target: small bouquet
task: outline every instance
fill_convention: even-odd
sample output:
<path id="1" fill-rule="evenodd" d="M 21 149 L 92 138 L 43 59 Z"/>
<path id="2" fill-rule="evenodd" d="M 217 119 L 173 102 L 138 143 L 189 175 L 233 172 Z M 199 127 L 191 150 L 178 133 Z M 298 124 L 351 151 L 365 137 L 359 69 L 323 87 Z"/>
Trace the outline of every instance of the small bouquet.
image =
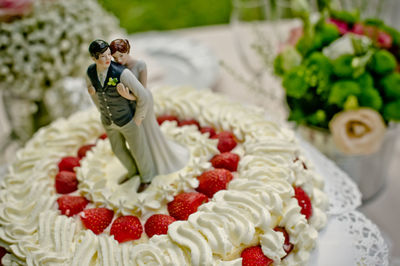
<path id="1" fill-rule="evenodd" d="M 87 67 L 91 61 L 88 55 L 88 46 L 93 39 L 101 38 L 108 39 L 112 36 L 122 32 L 117 19 L 105 11 L 96 0 L 67 0 L 0 0 L 0 94 L 6 106 L 6 111 L 11 124 L 13 136 L 21 140 L 27 140 L 40 127 L 54 119 L 53 114 L 64 112 L 65 116 L 75 109 L 65 105 L 66 97 L 53 99 L 62 86 L 65 78 L 74 77 L 83 77 Z M 57 103 L 50 106 L 51 101 Z"/>
<path id="2" fill-rule="evenodd" d="M 282 84 L 286 92 L 286 98 L 290 111 L 289 120 L 294 121 L 298 124 L 330 130 L 337 147 L 346 154 L 369 154 L 378 151 L 389 121 L 400 121 L 400 76 L 398 62 L 400 58 L 400 33 L 395 29 L 386 25 L 383 21 L 376 19 L 361 20 L 359 12 L 355 11 L 340 11 L 332 9 L 328 4 L 315 23 L 306 22 L 303 28 L 293 30 L 290 40 L 291 44 L 283 48 L 274 61 L 274 72 L 282 78 Z"/>

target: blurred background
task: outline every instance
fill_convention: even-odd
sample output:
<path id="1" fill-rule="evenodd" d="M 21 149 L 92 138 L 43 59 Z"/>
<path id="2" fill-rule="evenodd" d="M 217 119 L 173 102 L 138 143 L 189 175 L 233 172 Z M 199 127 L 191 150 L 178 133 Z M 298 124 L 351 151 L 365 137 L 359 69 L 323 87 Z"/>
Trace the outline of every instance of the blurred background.
<path id="1" fill-rule="evenodd" d="M 131 1 L 127 0 L 114 1 L 110 0 L 99 0 L 100 4 L 119 18 L 121 27 L 125 28 L 129 33 L 133 33 L 156 30 L 167 30 L 217 24 L 224 24 L 229 23 L 229 19 L 231 11 L 232 5 L 230 0 L 222 0 L 218 1 L 206 0 L 193 0 L 189 1 L 181 0 L 168 0 L 164 1 L 160 0 L 145 1 L 135 0 Z"/>

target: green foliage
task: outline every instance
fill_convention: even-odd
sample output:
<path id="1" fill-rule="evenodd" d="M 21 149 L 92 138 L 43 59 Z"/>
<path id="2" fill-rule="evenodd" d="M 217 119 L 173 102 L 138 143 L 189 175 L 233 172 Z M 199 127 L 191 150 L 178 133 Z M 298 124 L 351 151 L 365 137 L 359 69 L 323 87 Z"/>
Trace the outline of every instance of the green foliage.
<path id="1" fill-rule="evenodd" d="M 361 90 L 359 86 L 355 81 L 347 80 L 342 80 L 335 82 L 332 87 L 328 100 L 328 103 L 337 105 L 338 106 L 342 108 L 343 108 L 344 105 L 347 99 L 350 95 L 358 96 L 361 92 Z"/>
<path id="2" fill-rule="evenodd" d="M 313 45 L 312 41 L 310 41 L 310 39 L 305 36 L 302 36 L 299 40 L 296 45 L 296 48 L 303 57 L 305 57 L 309 52 L 312 49 Z M 319 43 L 317 42 L 316 42 L 317 44 Z"/>
<path id="3" fill-rule="evenodd" d="M 283 85 L 286 91 L 286 94 L 294 98 L 301 98 L 307 91 L 309 87 L 308 83 L 307 82 L 306 69 L 303 65 L 298 67 L 294 68 L 286 73 L 283 78 Z"/>
<path id="4" fill-rule="evenodd" d="M 274 70 L 276 74 L 281 75 L 282 75 L 289 70 L 300 65 L 302 60 L 302 56 L 300 54 L 295 48 L 291 47 L 286 47 L 276 58 L 274 61 Z"/>
<path id="5" fill-rule="evenodd" d="M 310 34 L 302 36 L 296 45 L 296 49 L 304 56 L 310 54 L 315 51 L 320 51 L 324 46 L 328 45 L 335 40 L 340 36 L 338 28 L 334 25 L 322 21 L 316 25 L 315 30 Z"/>
<path id="6" fill-rule="evenodd" d="M 318 8 L 319 11 L 323 11 L 325 9 L 329 7 L 331 1 L 329 0 L 317 0 L 317 4 Z"/>
<path id="7" fill-rule="evenodd" d="M 275 61 L 275 72 L 283 76 L 283 86 L 286 91 L 286 97 L 290 112 L 289 119 L 297 123 L 327 128 L 330 120 L 334 115 L 343 110 L 349 110 L 364 107 L 368 107 L 380 112 L 386 121 L 395 120 L 400 121 L 400 72 L 396 72 L 397 61 L 400 57 L 400 32 L 386 25 L 379 19 L 368 19 L 361 22 L 359 12 L 338 11 L 332 10 L 325 0 L 317 0 L 323 9 L 320 20 L 315 24 L 311 24 L 309 20 L 303 18 L 303 29 L 304 33 L 295 46 L 297 50 L 302 56 L 303 60 L 298 67 L 298 60 L 292 68 L 290 63 L 285 64 L 285 58 L 288 54 L 279 55 Z M 364 37 L 346 35 L 342 38 L 337 26 L 326 22 L 327 15 L 342 22 L 346 23 L 349 29 L 356 23 L 361 23 L 360 27 L 364 27 Z M 392 38 L 392 43 L 384 34 L 380 43 L 377 38 L 380 33 L 389 34 Z"/>
<path id="8" fill-rule="evenodd" d="M 294 121 L 298 124 L 304 124 L 306 123 L 306 119 L 305 115 L 302 110 L 301 108 L 291 108 L 288 119 L 290 121 Z"/>
<path id="9" fill-rule="evenodd" d="M 380 19 L 374 18 L 368 18 L 364 20 L 364 24 L 366 25 L 375 26 L 379 27 L 384 26 L 384 22 Z"/>
<path id="10" fill-rule="evenodd" d="M 312 87 L 316 87 L 316 93 L 320 95 L 324 98 L 327 98 L 330 88 L 330 76 L 332 72 L 332 66 L 330 60 L 324 55 L 320 52 L 313 52 L 308 58 L 304 60 L 304 64 L 309 71 L 310 75 L 308 84 Z"/>
<path id="11" fill-rule="evenodd" d="M 121 26 L 126 29 L 129 33 L 153 30 L 166 30 L 204 25 L 228 23 L 231 11 L 231 0 L 221 0 L 217 1 L 209 0 L 193 0 L 189 1 L 183 0 L 154 0 L 150 1 L 138 0 L 121 0 L 117 1 L 109 0 L 98 0 L 105 8 L 113 13 L 119 18 Z"/>
<path id="12" fill-rule="evenodd" d="M 361 89 L 375 88 L 374 87 L 374 81 L 372 75 L 367 72 L 365 72 L 356 79 L 355 80 L 359 85 Z"/>
<path id="13" fill-rule="evenodd" d="M 350 24 L 354 24 L 355 22 L 360 21 L 360 16 L 358 11 L 356 10 L 352 11 L 340 10 L 330 10 L 330 13 L 332 17 L 333 18 L 346 22 Z"/>
<path id="14" fill-rule="evenodd" d="M 365 89 L 362 89 L 360 94 L 358 98 L 359 98 L 360 105 L 363 106 L 369 107 L 379 112 L 383 104 L 383 102 L 382 98 L 377 90 L 373 88 L 369 88 Z"/>
<path id="15" fill-rule="evenodd" d="M 318 23 L 316 26 L 316 35 L 320 35 L 322 45 L 324 46 L 328 45 L 335 40 L 340 37 L 340 34 L 338 29 L 337 26 L 334 25 L 330 23 L 326 23 L 325 21 L 322 21 L 322 23 Z"/>
<path id="16" fill-rule="evenodd" d="M 352 61 L 354 57 L 353 55 L 345 54 L 340 56 L 332 62 L 333 67 L 333 71 L 335 75 L 341 78 L 351 78 L 354 70 L 352 66 Z"/>
<path id="17" fill-rule="evenodd" d="M 307 0 L 291 0 L 291 9 L 294 16 L 302 18 L 308 18 L 310 10 L 310 8 L 309 4 Z"/>
<path id="18" fill-rule="evenodd" d="M 384 105 L 383 115 L 386 120 L 389 121 L 391 120 L 400 121 L 400 100 L 395 101 L 391 102 L 390 102 Z"/>
<path id="19" fill-rule="evenodd" d="M 396 68 L 397 64 L 396 58 L 390 52 L 386 50 L 378 50 L 372 57 L 371 61 L 370 62 L 369 67 L 373 72 L 377 74 L 382 75 L 388 74 L 388 73 L 393 71 Z"/>
<path id="20" fill-rule="evenodd" d="M 357 96 L 352 95 L 348 96 L 345 102 L 343 108 L 344 106 L 344 110 L 348 110 L 357 109 L 359 107 L 358 98 L 356 97 Z"/>
<path id="21" fill-rule="evenodd" d="M 323 54 L 320 52 L 314 52 L 307 58 L 304 61 L 305 66 L 309 68 L 316 68 L 316 69 L 321 75 L 325 75 L 329 76 L 331 73 L 332 66 L 329 59 Z"/>
<path id="22" fill-rule="evenodd" d="M 385 96 L 389 99 L 395 100 L 400 99 L 400 73 L 396 72 L 388 75 L 384 77 L 381 81 L 381 85 L 383 89 L 384 93 Z"/>
<path id="23" fill-rule="evenodd" d="M 306 119 L 309 124 L 316 126 L 318 126 L 322 124 L 326 121 L 326 114 L 324 110 L 320 109 L 314 113 L 308 116 L 307 117 Z"/>

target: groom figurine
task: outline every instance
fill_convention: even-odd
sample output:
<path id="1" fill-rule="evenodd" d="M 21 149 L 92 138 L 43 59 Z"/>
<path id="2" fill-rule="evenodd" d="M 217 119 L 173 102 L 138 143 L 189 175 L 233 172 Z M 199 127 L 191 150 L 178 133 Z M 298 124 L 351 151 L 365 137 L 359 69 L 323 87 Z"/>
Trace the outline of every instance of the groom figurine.
<path id="1" fill-rule="evenodd" d="M 111 60 L 111 54 L 108 43 L 102 40 L 94 40 L 89 47 L 89 51 L 95 64 L 90 65 L 87 70 L 87 82 L 88 88 L 93 86 L 95 93 L 91 96 L 101 115 L 101 120 L 109 139 L 113 151 L 128 172 L 125 180 L 139 174 L 141 180 L 141 184 L 148 184 L 155 175 L 155 169 L 151 157 L 149 148 L 145 146 L 144 131 L 141 123 L 145 116 L 148 107 L 149 101 L 144 90 L 145 89 L 132 73 L 123 66 Z M 136 97 L 136 106 L 119 94 L 117 90 L 118 82 L 129 88 Z"/>

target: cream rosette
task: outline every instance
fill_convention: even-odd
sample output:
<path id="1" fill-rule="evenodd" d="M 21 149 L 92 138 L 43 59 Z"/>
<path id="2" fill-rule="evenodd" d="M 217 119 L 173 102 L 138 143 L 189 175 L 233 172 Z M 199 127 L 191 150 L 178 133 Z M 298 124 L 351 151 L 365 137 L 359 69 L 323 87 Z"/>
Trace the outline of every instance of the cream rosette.
<path id="1" fill-rule="evenodd" d="M 379 113 L 369 108 L 359 108 L 359 109 L 340 112 L 334 116 L 329 125 L 334 141 L 339 149 L 346 154 L 355 155 L 366 155 L 378 151 L 381 145 L 386 131 L 386 127 L 382 117 Z"/>

